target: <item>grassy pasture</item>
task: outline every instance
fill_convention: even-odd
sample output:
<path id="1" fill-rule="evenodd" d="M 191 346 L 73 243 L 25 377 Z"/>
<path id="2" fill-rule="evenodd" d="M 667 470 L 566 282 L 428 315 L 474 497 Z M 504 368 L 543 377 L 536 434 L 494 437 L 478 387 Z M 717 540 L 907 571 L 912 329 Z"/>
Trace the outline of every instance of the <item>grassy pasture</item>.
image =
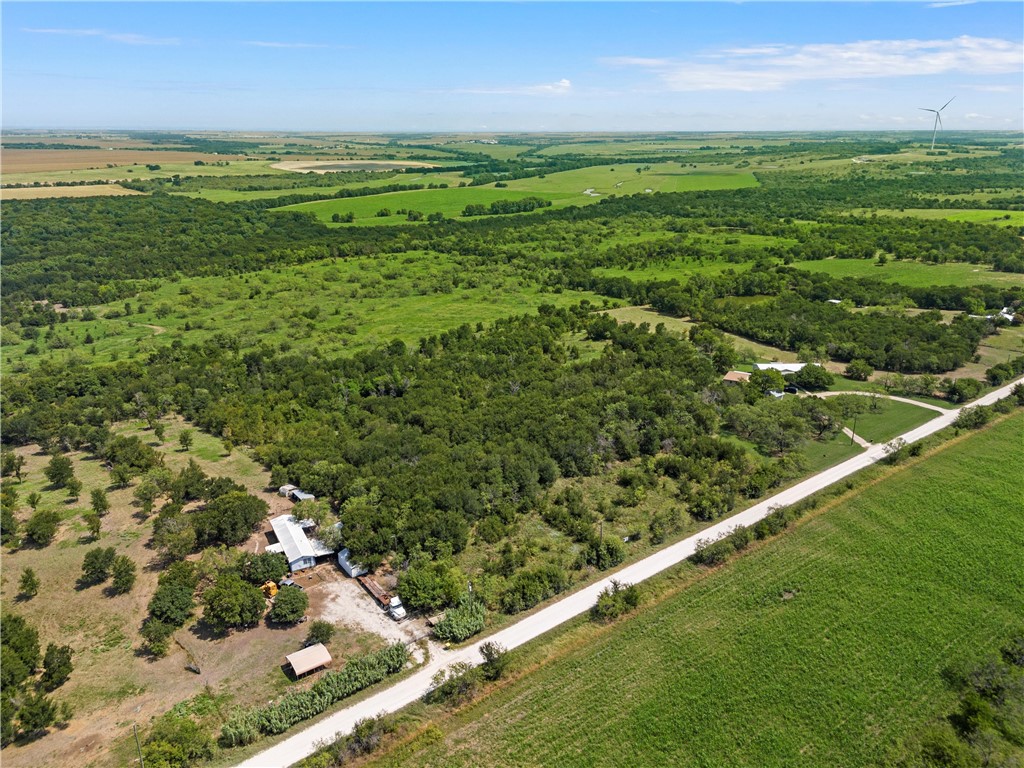
<path id="1" fill-rule="evenodd" d="M 196 192 L 179 193 L 186 196 L 198 197 L 216 202 L 230 202 L 259 199 L 272 199 L 287 195 L 304 194 L 332 194 L 346 187 L 361 188 L 366 187 L 370 188 L 386 186 L 393 184 L 437 184 L 446 183 L 453 186 L 464 180 L 459 174 L 432 174 L 406 173 L 385 178 L 366 181 L 355 181 L 328 187 L 317 186 L 299 187 L 289 189 L 259 190 L 203 189 Z M 238 182 L 239 186 L 245 186 L 245 177 L 239 177 Z"/>
<path id="2" fill-rule="evenodd" d="M 1024 578 L 1017 556 L 1024 543 L 1024 516 L 1015 479 L 1005 470 L 1006 445 L 1018 441 L 1024 418 L 1019 414 L 985 431 L 970 435 L 907 468 L 884 469 L 884 478 L 772 541 L 606 631 L 580 626 L 553 659 L 429 728 L 419 737 L 370 762 L 376 766 L 562 765 L 826 766 L 879 764 L 903 737 L 948 708 L 952 699 L 939 674 L 950 662 L 975 659 L 998 648 L 1024 612 Z"/>
<path id="3" fill-rule="evenodd" d="M 53 355 L 56 360 L 72 354 L 97 362 L 142 357 L 150 351 L 174 342 L 201 343 L 220 333 L 237 334 L 243 348 L 264 344 L 331 355 L 360 351 L 399 338 L 409 343 L 465 323 L 490 322 L 508 315 L 531 312 L 542 302 L 565 306 L 587 299 L 600 305 L 601 297 L 585 292 L 546 293 L 512 267 L 490 264 L 460 265 L 446 255 L 412 252 L 392 257 L 330 260 L 240 275 L 187 278 L 141 292 L 129 302 L 134 313 L 123 316 L 124 301 L 93 307 L 97 320 L 73 319 L 56 327 L 55 335 L 72 341 L 70 348 L 55 348 L 42 337 L 35 342 L 40 354 L 29 354 L 30 342 L 5 335 L 3 351 L 5 369 L 16 371 Z M 87 333 L 93 337 L 93 345 L 83 344 Z"/>
<path id="4" fill-rule="evenodd" d="M 651 166 L 651 170 L 637 175 L 635 166 L 601 166 L 506 182 L 508 188 L 496 188 L 494 184 L 472 187 L 390 193 L 385 195 L 308 203 L 286 206 L 285 210 L 304 210 L 312 212 L 323 222 L 330 225 L 333 214 L 355 213 L 355 225 L 399 224 L 406 223 L 406 216 L 375 217 L 376 212 L 383 208 L 416 210 L 426 215 L 437 212 L 456 219 L 468 204 L 488 204 L 497 200 L 517 200 L 530 196 L 538 196 L 551 201 L 554 207 L 592 204 L 611 194 L 623 195 L 641 193 L 649 189 L 655 192 L 669 192 L 714 189 L 734 189 L 758 185 L 756 179 L 750 173 L 704 173 L 683 171 L 678 165 L 665 163 Z M 583 194 L 593 188 L 594 195 Z"/>
<path id="5" fill-rule="evenodd" d="M 952 262 L 941 264 L 928 264 L 916 261 L 899 261 L 891 260 L 883 266 L 878 266 L 873 259 L 826 259 L 824 260 L 795 262 L 794 267 L 811 272 L 822 272 L 834 277 L 870 277 L 916 287 L 939 285 L 968 285 L 983 284 L 1006 285 L 1024 285 L 1024 275 L 993 271 L 989 265 Z"/>
<path id="6" fill-rule="evenodd" d="M 991 224 L 996 226 L 1017 227 L 1024 227 L 1024 211 L 1001 210 L 991 209 L 913 209 L 896 210 L 891 209 L 879 209 L 875 211 L 865 211 L 861 213 L 875 213 L 886 216 L 944 220 Z"/>

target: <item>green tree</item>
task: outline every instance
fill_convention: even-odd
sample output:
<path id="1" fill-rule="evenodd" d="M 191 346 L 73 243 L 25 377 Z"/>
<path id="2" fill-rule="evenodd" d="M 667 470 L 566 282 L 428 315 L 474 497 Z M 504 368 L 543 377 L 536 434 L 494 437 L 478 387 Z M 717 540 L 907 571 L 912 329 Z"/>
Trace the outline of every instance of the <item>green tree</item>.
<path id="1" fill-rule="evenodd" d="M 86 585 L 101 583 L 109 578 L 111 568 L 117 553 L 113 547 L 102 548 L 98 547 L 88 551 L 83 560 L 81 581 Z"/>
<path id="2" fill-rule="evenodd" d="M 308 596 L 305 591 L 296 587 L 287 586 L 280 589 L 274 600 L 273 605 L 268 615 L 269 620 L 278 623 L 295 623 L 299 621 L 307 610 L 309 602 Z"/>
<path id="3" fill-rule="evenodd" d="M 134 474 L 133 469 L 127 465 L 123 464 L 119 464 L 114 466 L 111 472 L 111 480 L 114 485 L 119 488 L 126 488 L 130 484 Z"/>
<path id="4" fill-rule="evenodd" d="M 256 624 L 262 616 L 265 608 L 264 596 L 258 588 L 246 582 L 235 571 L 225 571 L 217 579 L 216 583 L 203 593 L 204 612 L 203 617 L 206 622 L 217 631 L 223 632 L 230 628 L 239 628 Z"/>
<path id="5" fill-rule="evenodd" d="M 19 595 L 26 599 L 30 599 L 37 595 L 40 586 L 40 582 L 32 567 L 27 567 L 23 569 L 19 582 Z"/>
<path id="6" fill-rule="evenodd" d="M 41 692 L 26 695 L 18 714 L 19 723 L 23 732 L 31 737 L 38 735 L 44 731 L 56 721 L 57 709 L 53 702 Z"/>
<path id="7" fill-rule="evenodd" d="M 149 517 L 152 513 L 155 501 L 161 495 L 161 490 L 155 482 L 149 477 L 144 477 L 141 482 L 137 485 L 133 492 L 133 497 L 140 507 L 141 512 L 145 517 Z"/>
<path id="8" fill-rule="evenodd" d="M 54 690 L 65 682 L 73 671 L 72 658 L 72 649 L 67 645 L 58 646 L 52 643 L 47 646 L 43 661 L 44 671 L 41 677 L 40 682 L 44 690 L 50 691 Z"/>
<path id="9" fill-rule="evenodd" d="M 213 500 L 203 510 L 192 515 L 192 522 L 199 540 L 207 544 L 222 543 L 231 546 L 241 544 L 252 534 L 256 527 L 265 517 L 269 508 L 266 502 L 243 491 L 231 491 Z"/>
<path id="10" fill-rule="evenodd" d="M 81 494 L 83 484 L 78 478 L 70 478 L 65 485 L 70 499 L 77 501 Z"/>
<path id="11" fill-rule="evenodd" d="M 814 364 L 809 364 L 804 366 L 801 370 L 789 376 L 789 380 L 802 388 L 813 391 L 822 390 L 826 389 L 834 382 L 834 376 L 826 369 L 822 366 Z"/>
<path id="12" fill-rule="evenodd" d="M 136 580 L 136 566 L 133 560 L 125 555 L 119 555 L 113 561 L 111 566 L 112 582 L 111 589 L 116 594 L 121 594 L 130 592 Z"/>
<path id="13" fill-rule="evenodd" d="M 398 591 L 404 603 L 411 609 L 433 611 L 456 602 L 468 582 L 462 571 L 447 561 L 433 562 L 423 558 L 413 564 L 399 578 Z"/>
<path id="14" fill-rule="evenodd" d="M 74 478 L 74 469 L 71 459 L 61 454 L 54 454 L 44 470 L 44 474 L 50 482 L 56 488 L 63 488 L 67 487 L 68 482 Z"/>
<path id="15" fill-rule="evenodd" d="M 867 381 L 874 371 L 873 367 L 866 361 L 862 359 L 854 359 L 846 367 L 844 374 L 847 377 L 859 381 Z"/>
<path id="16" fill-rule="evenodd" d="M 332 623 L 324 620 L 314 620 L 310 625 L 309 631 L 307 637 L 307 645 L 320 643 L 325 644 L 329 643 L 335 634 L 336 628 Z"/>
<path id="17" fill-rule="evenodd" d="M 166 427 L 162 422 L 157 422 L 153 428 L 154 435 L 161 444 L 164 442 L 165 438 L 166 431 Z"/>
<path id="18" fill-rule="evenodd" d="M 52 541 L 56 534 L 60 520 L 59 514 L 52 510 L 38 510 L 24 523 L 24 533 L 38 546 L 46 546 Z"/>
<path id="19" fill-rule="evenodd" d="M 184 429 L 179 434 L 179 442 L 182 451 L 187 451 L 192 447 L 194 440 L 194 432 L 190 429 Z"/>
<path id="20" fill-rule="evenodd" d="M 0 475 L 5 476 L 15 475 L 20 482 L 21 474 L 25 461 L 25 457 L 12 451 L 4 450 L 0 455 Z"/>
<path id="21" fill-rule="evenodd" d="M 98 515 L 102 517 L 108 513 L 110 508 L 109 500 L 105 491 L 101 488 L 96 488 L 91 491 L 90 496 L 92 510 Z"/>
<path id="22" fill-rule="evenodd" d="M 766 369 L 762 370 L 756 370 L 752 373 L 745 386 L 750 391 L 754 393 L 756 397 L 760 397 L 769 391 L 782 391 L 785 386 L 785 380 L 779 371 L 772 369 Z"/>
<path id="23" fill-rule="evenodd" d="M 242 556 L 239 566 L 239 571 L 242 577 L 253 585 L 260 586 L 269 581 L 277 582 L 289 572 L 289 565 L 284 554 L 275 552 L 265 552 L 257 554 L 246 553 Z"/>
<path id="24" fill-rule="evenodd" d="M 36 491 L 34 491 L 27 495 L 26 501 L 31 509 L 34 511 L 37 509 L 42 500 L 42 497 L 40 493 Z"/>
<path id="25" fill-rule="evenodd" d="M 95 511 L 89 510 L 83 513 L 82 518 L 87 527 L 88 527 L 91 538 L 95 540 L 99 538 L 101 527 L 101 518 Z"/>

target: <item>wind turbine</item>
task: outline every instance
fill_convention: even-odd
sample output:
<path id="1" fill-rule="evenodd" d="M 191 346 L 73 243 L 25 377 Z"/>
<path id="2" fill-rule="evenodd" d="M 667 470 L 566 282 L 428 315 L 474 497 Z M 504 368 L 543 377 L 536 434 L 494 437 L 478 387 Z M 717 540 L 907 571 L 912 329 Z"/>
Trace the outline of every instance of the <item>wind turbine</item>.
<path id="1" fill-rule="evenodd" d="M 931 150 L 934 150 L 936 136 L 938 129 L 942 127 L 941 112 L 957 97 L 953 96 L 944 106 L 937 110 L 926 108 L 919 108 L 919 110 L 933 112 L 935 115 L 935 120 L 933 129 L 933 133 L 931 145 Z"/>

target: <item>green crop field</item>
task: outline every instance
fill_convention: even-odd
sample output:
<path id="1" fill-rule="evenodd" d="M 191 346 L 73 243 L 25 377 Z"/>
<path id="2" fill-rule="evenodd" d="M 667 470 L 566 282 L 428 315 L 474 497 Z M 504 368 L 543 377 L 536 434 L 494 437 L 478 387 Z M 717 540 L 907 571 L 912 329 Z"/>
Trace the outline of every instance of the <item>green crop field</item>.
<path id="1" fill-rule="evenodd" d="M 659 163 L 651 165 L 649 170 L 643 170 L 646 166 L 627 164 L 598 166 L 512 181 L 508 182 L 509 189 L 526 190 L 542 195 L 567 192 L 580 194 L 589 189 L 600 196 L 637 194 L 648 191 L 659 192 L 682 192 L 700 190 L 734 189 L 759 186 L 752 173 L 728 170 L 694 169 L 681 167 L 678 163 Z"/>
<path id="2" fill-rule="evenodd" d="M 939 675 L 949 663 L 980 658 L 998 648 L 1024 616 L 1024 573 L 1018 563 L 1024 540 L 1024 515 L 1016 473 L 1006 471 L 1007 446 L 1019 444 L 1024 415 L 1018 414 L 984 432 L 972 434 L 908 469 L 885 470 L 890 476 L 654 606 L 645 608 L 605 633 L 590 633 L 586 642 L 425 731 L 423 735 L 370 762 L 377 766 L 665 766 L 863 766 L 883 763 L 906 735 L 948 710 L 953 698 Z"/>
<path id="3" fill-rule="evenodd" d="M 914 261 L 891 261 L 880 267 L 873 259 L 827 259 L 815 261 L 803 261 L 793 264 L 797 268 L 813 272 L 821 272 L 836 277 L 871 277 L 911 286 L 992 284 L 1006 286 L 1024 286 L 1024 275 L 993 271 L 988 265 L 951 262 L 940 264 L 930 264 Z"/>

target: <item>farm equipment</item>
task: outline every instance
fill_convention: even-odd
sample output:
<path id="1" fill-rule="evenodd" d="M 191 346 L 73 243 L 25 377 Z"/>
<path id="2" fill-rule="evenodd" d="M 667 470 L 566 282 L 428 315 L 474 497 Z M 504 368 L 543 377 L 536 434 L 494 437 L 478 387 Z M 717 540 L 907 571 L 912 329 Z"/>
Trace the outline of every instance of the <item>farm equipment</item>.
<path id="1" fill-rule="evenodd" d="M 266 598 L 271 599 L 275 597 L 278 592 L 278 585 L 272 581 L 266 581 L 261 588 L 263 593 Z"/>

